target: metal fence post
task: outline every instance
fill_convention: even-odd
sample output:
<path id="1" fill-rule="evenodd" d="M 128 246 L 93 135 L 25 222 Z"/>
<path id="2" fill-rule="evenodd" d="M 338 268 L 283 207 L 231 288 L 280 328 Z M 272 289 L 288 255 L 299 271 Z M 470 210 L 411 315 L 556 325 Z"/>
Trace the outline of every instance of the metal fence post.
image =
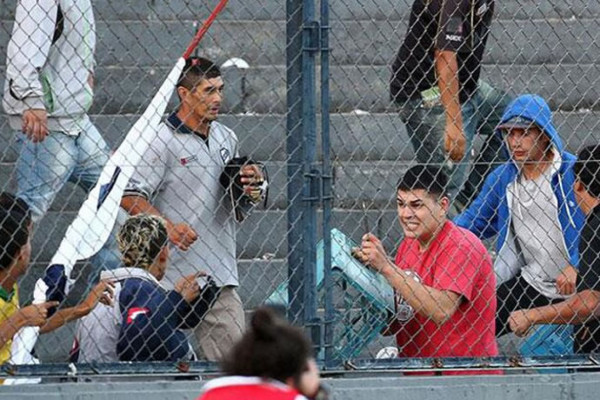
<path id="1" fill-rule="evenodd" d="M 303 156 L 303 78 L 302 37 L 303 9 L 303 0 L 286 0 L 286 65 L 287 105 L 286 128 L 287 176 L 287 192 L 288 196 L 287 225 L 288 251 L 287 255 L 288 273 L 288 297 L 289 301 L 288 310 L 288 318 L 295 323 L 304 324 L 304 297 L 304 262 L 303 229 L 302 224 L 304 211 L 302 201 L 303 178 L 302 174 Z"/>
<path id="2" fill-rule="evenodd" d="M 304 288 L 305 314 L 305 325 L 312 340 L 318 351 L 321 341 L 321 325 L 320 320 L 317 316 L 317 285 L 316 272 L 317 226 L 317 209 L 321 200 L 320 185 L 320 169 L 315 165 L 317 140 L 316 129 L 316 94 L 315 81 L 316 73 L 315 69 L 316 59 L 320 45 L 319 40 L 319 23 L 315 19 L 315 0 L 304 0 L 303 17 L 303 53 L 302 57 L 303 63 L 303 108 L 304 172 L 304 250 L 305 254 L 304 263 L 305 284 Z"/>
<path id="3" fill-rule="evenodd" d="M 330 122 L 329 64 L 329 7 L 328 0 L 322 0 L 320 6 L 321 35 L 320 40 L 321 52 L 320 56 L 321 70 L 320 78 L 321 90 L 321 132 L 322 158 L 322 196 L 323 218 L 322 224 L 324 248 L 324 282 L 325 292 L 324 305 L 325 309 L 324 324 L 324 338 L 323 343 L 325 351 L 325 366 L 331 366 L 333 359 L 333 338 L 334 320 L 333 289 L 331 271 L 331 217 L 333 204 L 332 181 L 332 171 L 330 149 Z"/>

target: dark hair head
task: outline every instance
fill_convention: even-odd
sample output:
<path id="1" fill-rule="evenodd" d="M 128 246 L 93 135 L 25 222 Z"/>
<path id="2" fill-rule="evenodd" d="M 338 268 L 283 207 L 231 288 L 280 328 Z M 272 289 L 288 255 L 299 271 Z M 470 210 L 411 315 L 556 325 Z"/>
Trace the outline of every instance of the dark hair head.
<path id="1" fill-rule="evenodd" d="M 15 211 L 22 214 L 24 216 L 26 224 L 31 224 L 32 220 L 31 211 L 27 203 L 22 199 L 13 195 L 13 194 L 6 192 L 0 192 L 0 208 L 9 211 Z"/>
<path id="2" fill-rule="evenodd" d="M 165 222 L 162 217 L 146 214 L 138 214 L 127 219 L 120 229 L 117 238 L 119 247 L 124 265 L 128 267 L 136 267 L 146 269 L 153 264 L 161 251 L 168 244 L 168 236 Z"/>
<path id="3" fill-rule="evenodd" d="M 186 62 L 185 66 L 179 78 L 176 87 L 184 87 L 192 91 L 202 80 L 215 78 L 221 76 L 221 72 L 218 66 L 208 59 L 200 57 L 190 57 Z"/>
<path id="4" fill-rule="evenodd" d="M 420 164 L 410 168 L 399 181 L 397 186 L 397 190 L 402 191 L 408 191 L 422 189 L 428 193 L 437 196 L 441 196 L 445 194 L 448 179 L 442 167 Z"/>
<path id="5" fill-rule="evenodd" d="M 300 329 L 292 326 L 275 314 L 274 310 L 268 307 L 260 307 L 253 315 L 250 328 L 233 348 L 223 362 L 223 369 L 225 373 L 231 375 L 254 376 L 273 379 L 283 382 L 290 378 L 297 380 L 305 370 L 312 354 L 311 344 Z"/>
<path id="6" fill-rule="evenodd" d="M 600 198 L 600 145 L 593 145 L 584 148 L 579 152 L 577 161 L 574 166 L 574 171 L 576 176 L 582 183 L 588 193 L 595 198 Z"/>
<path id="7" fill-rule="evenodd" d="M 30 233 L 31 217 L 30 211 L 28 205 L 21 199 L 16 197 L 9 193 L 4 192 L 0 194 L 0 269 L 5 269 L 11 266 L 20 251 L 28 242 Z"/>

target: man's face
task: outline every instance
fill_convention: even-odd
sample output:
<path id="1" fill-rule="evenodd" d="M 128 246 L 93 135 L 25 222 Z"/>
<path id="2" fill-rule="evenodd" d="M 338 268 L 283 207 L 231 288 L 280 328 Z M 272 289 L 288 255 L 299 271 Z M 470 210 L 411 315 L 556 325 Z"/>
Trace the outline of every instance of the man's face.
<path id="1" fill-rule="evenodd" d="M 202 79 L 198 85 L 192 90 L 184 88 L 180 91 L 182 102 L 185 106 L 187 111 L 196 119 L 203 121 L 213 121 L 217 119 L 223 98 L 224 81 L 221 77 L 206 79 Z"/>
<path id="2" fill-rule="evenodd" d="M 406 237 L 416 239 L 423 243 L 428 242 L 439 230 L 446 220 L 446 214 L 448 206 L 448 199 L 444 197 L 440 199 L 436 196 L 429 193 L 423 189 L 414 189 L 416 190 L 405 191 L 399 190 L 397 193 L 397 209 L 400 224 Z"/>
<path id="3" fill-rule="evenodd" d="M 510 150 L 514 161 L 520 163 L 534 162 L 543 160 L 547 152 L 550 142 L 549 138 L 536 126 L 532 126 L 528 128 L 513 128 L 505 131 L 505 139 Z"/>
<path id="4" fill-rule="evenodd" d="M 308 362 L 306 367 L 300 378 L 298 383 L 296 389 L 305 396 L 309 398 L 314 398 L 319 391 L 320 383 L 319 369 L 314 359 L 311 358 Z"/>

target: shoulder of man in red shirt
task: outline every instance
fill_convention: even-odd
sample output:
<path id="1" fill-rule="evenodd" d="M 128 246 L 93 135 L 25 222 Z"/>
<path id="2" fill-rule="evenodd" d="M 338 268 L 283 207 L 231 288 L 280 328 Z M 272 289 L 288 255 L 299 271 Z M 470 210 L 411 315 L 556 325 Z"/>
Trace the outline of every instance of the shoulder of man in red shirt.
<path id="1" fill-rule="evenodd" d="M 448 221 L 444 227 L 443 235 L 438 242 L 438 247 L 436 251 L 440 268 L 437 275 L 444 282 L 438 289 L 452 290 L 464 296 L 471 302 L 474 298 L 473 293 L 469 293 L 474 289 L 481 290 L 495 288 L 496 282 L 491 258 L 488 251 L 480 239 L 471 232 Z"/>

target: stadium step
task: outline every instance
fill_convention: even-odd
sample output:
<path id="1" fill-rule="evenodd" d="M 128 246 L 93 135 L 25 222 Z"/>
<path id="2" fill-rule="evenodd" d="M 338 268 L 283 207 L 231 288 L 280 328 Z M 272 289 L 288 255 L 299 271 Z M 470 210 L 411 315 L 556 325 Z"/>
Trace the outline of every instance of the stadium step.
<path id="1" fill-rule="evenodd" d="M 536 93 L 548 100 L 552 108 L 568 111 L 583 109 L 598 109 L 600 94 L 600 64 L 525 65 L 483 65 L 482 77 L 496 87 L 507 89 L 512 93 Z M 168 71 L 164 68 L 112 67 L 97 67 L 97 92 L 91 114 L 135 114 L 144 110 Z M 395 109 L 389 98 L 389 86 L 390 72 L 388 66 L 332 66 L 330 85 L 331 112 L 340 113 L 362 110 L 370 112 L 389 112 Z M 243 110 L 250 113 L 269 114 L 285 114 L 286 87 L 284 66 L 266 66 L 247 69 L 244 96 L 235 95 L 240 92 L 236 87 L 241 85 L 241 79 L 231 80 L 225 96 L 229 100 L 222 106 L 222 112 L 227 113 L 231 110 Z M 4 77 L 4 68 L 0 68 L 0 76 Z M 3 77 L 0 81 L 0 87 L 4 86 Z"/>
<path id="2" fill-rule="evenodd" d="M 537 24 L 525 24 L 521 21 L 509 20 L 497 20 L 493 25 L 485 59 L 488 64 L 523 64 L 536 65 L 544 63 L 582 63 L 587 64 L 598 62 L 600 41 L 600 24 L 597 19 L 556 19 Z M 195 28 L 193 20 L 179 21 L 149 20 L 127 21 L 101 21 L 97 22 L 98 40 L 96 61 L 99 66 L 142 67 L 172 67 L 192 35 Z M 252 67 L 271 65 L 285 65 L 285 21 L 263 21 L 242 20 L 216 24 L 202 41 L 199 53 L 209 56 L 220 64 L 232 57 L 242 58 Z M 404 37 L 408 24 L 407 20 L 332 20 L 330 33 L 331 63 L 335 65 L 371 65 L 388 66 L 393 59 Z M 0 25 L 0 43 L 7 43 L 11 32 L 12 20 L 1 20 Z M 5 64 L 6 51 L 0 51 L 0 66 Z"/>
<path id="3" fill-rule="evenodd" d="M 331 114 L 330 123 L 331 146 L 333 159 L 343 161 L 355 160 L 370 161 L 386 161 L 413 160 L 413 154 L 404 125 L 396 113 L 382 114 L 378 113 L 368 114 L 348 113 L 344 114 Z M 285 115 L 274 114 L 238 115 L 224 114 L 218 120 L 233 129 L 239 138 L 241 152 L 261 161 L 285 161 L 286 121 Z M 584 145 L 600 142 L 600 112 L 587 110 L 578 112 L 555 112 L 554 117 L 555 124 L 568 149 L 575 152 Z M 112 149 L 116 148 L 139 116 L 135 115 L 94 115 L 92 118 Z M 10 129 L 4 115 L 0 115 L 0 162 L 11 163 L 16 160 L 15 143 L 15 135 Z M 320 159 L 320 144 L 318 155 Z M 10 173 L 4 172 L 5 176 Z"/>
<path id="4" fill-rule="evenodd" d="M 255 211 L 239 228 L 237 238 L 237 257 L 244 259 L 284 257 L 288 252 L 287 237 L 287 216 L 284 210 Z M 388 235 L 389 248 L 394 249 L 400 236 L 395 209 L 389 208 L 376 209 L 371 201 L 364 200 L 365 209 L 347 209 L 335 208 L 332 217 L 332 226 L 340 229 L 358 240 L 368 230 L 378 232 L 380 236 Z M 58 247 L 69 224 L 75 216 L 76 211 L 49 211 L 36 228 L 32 243 L 33 249 L 33 260 L 39 262 L 48 262 L 54 254 Z M 393 189 L 388 197 L 393 200 Z M 317 214 L 320 221 L 321 212 Z M 395 180 L 390 184 L 393 186 Z"/>
<path id="5" fill-rule="evenodd" d="M 126 2 L 111 0 L 93 0 L 97 19 L 112 20 L 152 20 L 161 19 L 177 21 L 195 19 L 202 20 L 207 17 L 211 10 L 216 4 L 216 0 L 191 6 L 189 0 L 130 0 Z M 496 14 L 498 19 L 553 19 L 595 17 L 600 16 L 600 4 L 583 0 L 569 0 L 558 2 L 551 0 L 536 1 L 534 5 L 520 0 L 508 0 L 496 3 Z M 398 20 L 407 18 L 412 1 L 406 0 L 396 2 L 388 0 L 363 0 L 359 1 L 339 0 L 329 0 L 331 18 L 349 20 Z M 285 3 L 278 0 L 258 0 L 250 3 L 243 0 L 230 0 L 226 8 L 219 17 L 220 21 L 228 22 L 232 20 L 285 20 Z M 0 19 L 13 19 L 16 0 L 4 0 L 0 13 Z"/>

